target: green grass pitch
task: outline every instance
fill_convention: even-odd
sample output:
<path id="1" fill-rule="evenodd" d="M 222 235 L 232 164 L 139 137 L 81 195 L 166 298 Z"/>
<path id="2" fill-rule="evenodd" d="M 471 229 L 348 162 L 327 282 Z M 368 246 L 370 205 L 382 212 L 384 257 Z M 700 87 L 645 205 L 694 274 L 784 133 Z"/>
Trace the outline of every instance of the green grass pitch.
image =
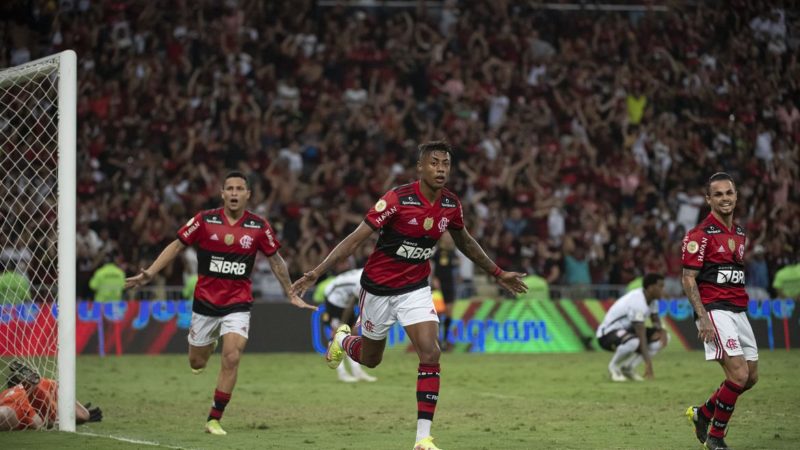
<path id="1" fill-rule="evenodd" d="M 218 354 L 212 358 L 207 374 L 191 375 L 185 355 L 78 358 L 78 398 L 102 406 L 104 422 L 77 427 L 80 434 L 49 432 L 17 432 L 0 434 L 0 449 L 108 449 L 159 448 L 141 443 L 126 443 L 103 436 L 113 436 L 160 444 L 161 448 L 228 449 L 412 449 L 416 423 L 416 355 L 389 350 L 382 365 L 370 372 L 380 378 L 377 383 L 342 384 L 318 356 L 310 354 L 244 354 L 237 387 L 222 422 L 229 434 L 221 438 L 203 433 L 203 426 L 211 400 L 219 364 Z M 702 353 L 672 350 L 655 358 L 656 381 L 636 383 L 611 383 L 605 374 L 609 353 L 523 355 L 444 354 L 442 360 L 442 389 L 432 431 L 442 449 L 701 449 L 683 413 L 687 405 L 700 403 L 722 380 L 722 370 L 714 363 L 704 363 Z M 795 449 L 800 447 L 800 391 L 796 384 L 800 359 L 800 351 L 761 351 L 759 386 L 740 398 L 726 440 L 736 449 Z"/>

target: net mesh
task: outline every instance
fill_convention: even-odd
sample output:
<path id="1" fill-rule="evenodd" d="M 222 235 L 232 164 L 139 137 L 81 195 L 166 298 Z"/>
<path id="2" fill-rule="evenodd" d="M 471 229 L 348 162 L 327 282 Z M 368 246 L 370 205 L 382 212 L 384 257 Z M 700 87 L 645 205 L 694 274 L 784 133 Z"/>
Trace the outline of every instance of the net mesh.
<path id="1" fill-rule="evenodd" d="M 58 82 L 58 57 L 52 57 L 0 71 L 0 203 L 0 384 L 0 390 L 8 389 L 0 394 L 0 429 L 50 428 L 56 423 L 55 384 L 57 369 L 57 334 L 55 300 L 57 290 L 57 242 Z"/>

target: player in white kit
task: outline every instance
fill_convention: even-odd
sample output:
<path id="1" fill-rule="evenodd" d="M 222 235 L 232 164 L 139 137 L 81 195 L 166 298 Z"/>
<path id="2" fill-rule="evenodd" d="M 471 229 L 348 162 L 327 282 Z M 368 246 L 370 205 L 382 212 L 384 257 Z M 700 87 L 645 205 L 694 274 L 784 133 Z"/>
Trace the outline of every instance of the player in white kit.
<path id="1" fill-rule="evenodd" d="M 359 298 L 361 289 L 360 280 L 363 269 L 352 269 L 339 274 L 324 289 L 325 303 L 325 313 L 322 320 L 331 327 L 332 332 L 331 339 L 340 325 L 347 324 L 354 328 L 357 319 L 354 310 L 355 301 Z M 349 374 L 344 364 L 340 364 L 337 368 L 337 377 L 344 382 L 353 382 L 362 381 L 375 382 L 377 378 L 368 374 L 363 370 L 362 366 L 350 358 L 346 357 L 351 369 Z"/>
<path id="2" fill-rule="evenodd" d="M 645 378 L 653 378 L 652 356 L 665 347 L 668 341 L 668 333 L 662 329 L 656 300 L 663 296 L 664 281 L 661 274 L 649 273 L 643 277 L 643 287 L 632 290 L 617 300 L 608 311 L 596 334 L 599 344 L 603 349 L 615 352 L 608 366 L 609 375 L 613 381 L 644 380 L 635 370 L 640 363 L 645 362 Z M 653 327 L 645 327 L 645 320 L 649 314 Z"/>

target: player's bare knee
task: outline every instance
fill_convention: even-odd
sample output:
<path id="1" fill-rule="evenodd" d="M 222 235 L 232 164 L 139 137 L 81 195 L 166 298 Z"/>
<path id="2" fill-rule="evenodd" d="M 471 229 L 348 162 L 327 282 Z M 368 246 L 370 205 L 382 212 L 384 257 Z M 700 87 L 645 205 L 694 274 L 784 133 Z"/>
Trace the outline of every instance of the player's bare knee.
<path id="1" fill-rule="evenodd" d="M 190 367 L 193 369 L 201 369 L 206 367 L 207 362 L 207 358 L 204 358 L 200 356 L 192 355 L 189 357 Z"/>
<path id="2" fill-rule="evenodd" d="M 371 357 L 362 354 L 362 359 L 360 362 L 361 365 L 370 368 L 374 368 L 378 366 L 382 361 L 382 355 L 379 355 Z"/>
<path id="3" fill-rule="evenodd" d="M 223 367 L 228 368 L 233 368 L 238 367 L 241 355 L 241 352 L 237 351 L 230 351 L 228 352 L 223 352 L 222 357 L 222 363 Z"/>
<path id="4" fill-rule="evenodd" d="M 746 389 L 751 389 L 758 381 L 758 373 L 756 372 L 750 372 L 746 383 L 745 386 Z"/>
<path id="5" fill-rule="evenodd" d="M 430 348 L 419 352 L 420 363 L 425 364 L 435 364 L 439 363 L 440 356 L 441 352 L 438 345 L 435 345 Z"/>
<path id="6" fill-rule="evenodd" d="M 740 386 L 744 386 L 748 383 L 749 377 L 749 371 L 746 365 L 744 367 L 729 371 L 729 380 L 734 383 Z"/>

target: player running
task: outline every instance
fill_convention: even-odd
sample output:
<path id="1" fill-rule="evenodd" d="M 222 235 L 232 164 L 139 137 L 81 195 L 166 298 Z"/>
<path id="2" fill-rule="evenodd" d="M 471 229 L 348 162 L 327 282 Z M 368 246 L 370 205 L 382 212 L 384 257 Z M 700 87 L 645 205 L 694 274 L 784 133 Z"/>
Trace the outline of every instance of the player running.
<path id="1" fill-rule="evenodd" d="M 126 288 L 142 286 L 152 280 L 155 275 L 172 261 L 187 246 L 196 246 L 198 258 L 198 279 L 194 292 L 192 321 L 188 337 L 190 366 L 196 375 L 203 371 L 219 337 L 223 338 L 221 364 L 212 406 L 207 419 L 206 432 L 216 435 L 228 434 L 219 424 L 237 380 L 239 362 L 247 341 L 251 310 L 253 302 L 250 276 L 258 250 L 266 255 L 272 270 L 292 304 L 301 308 L 317 309 L 291 292 L 291 282 L 286 264 L 279 252 L 280 245 L 268 221 L 245 209 L 251 193 L 247 179 L 242 172 L 231 172 L 225 177 L 221 195 L 224 204 L 222 208 L 204 211 L 196 215 L 178 230 L 176 239 L 166 247 L 152 264 L 137 275 L 126 280 Z"/>
<path id="2" fill-rule="evenodd" d="M 450 174 L 452 150 L 445 141 L 436 141 L 420 145 L 417 166 L 419 181 L 395 188 L 384 194 L 368 212 L 363 223 L 349 235 L 316 267 L 294 283 L 293 290 L 301 296 L 317 279 L 338 261 L 349 256 L 375 231 L 379 231 L 379 239 L 367 262 L 361 277 L 360 318 L 363 336 L 351 336 L 349 325 L 340 326 L 328 348 L 326 359 L 331 368 L 337 368 L 345 354 L 357 362 L 371 368 L 381 363 L 389 329 L 397 320 L 403 326 L 419 357 L 418 377 L 416 393 L 418 412 L 415 450 L 438 449 L 429 433 L 439 394 L 440 381 L 438 316 L 434 308 L 428 280 L 431 269 L 429 261 L 442 234 L 449 230 L 458 249 L 484 270 L 493 275 L 501 287 L 519 294 L 528 290 L 522 280 L 525 274 L 504 271 L 493 262 L 464 227 L 461 203 L 455 195 L 444 187 Z"/>

